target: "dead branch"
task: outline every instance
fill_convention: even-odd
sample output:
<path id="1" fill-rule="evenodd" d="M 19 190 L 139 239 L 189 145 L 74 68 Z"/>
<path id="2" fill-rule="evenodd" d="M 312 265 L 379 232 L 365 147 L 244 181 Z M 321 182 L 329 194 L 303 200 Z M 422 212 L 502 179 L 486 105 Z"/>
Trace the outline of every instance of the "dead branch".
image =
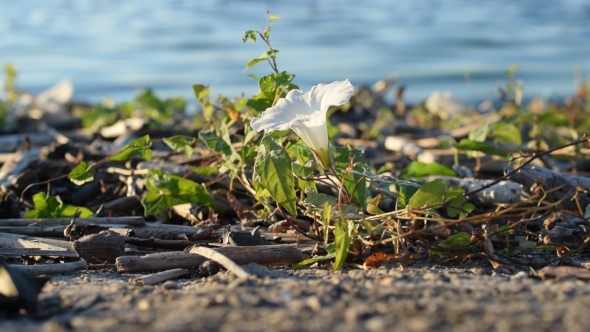
<path id="1" fill-rule="evenodd" d="M 55 264 L 29 265 L 9 265 L 13 268 L 27 273 L 33 275 L 46 275 L 68 273 L 87 269 L 87 264 L 83 261 L 78 261 L 74 262 Z"/>
<path id="2" fill-rule="evenodd" d="M 235 246 L 216 248 L 214 250 L 226 256 L 238 264 L 242 265 L 254 262 L 263 265 L 284 265 L 295 264 L 303 259 L 301 252 L 296 244 L 285 244 L 281 245 L 271 245 L 239 247 Z M 196 254 L 189 253 L 159 253 L 142 256 L 122 256 L 117 258 L 116 263 L 119 272 L 161 271 L 176 268 L 186 268 L 190 269 L 204 262 L 206 259 Z"/>
<path id="3" fill-rule="evenodd" d="M 572 198 L 577 194 L 577 199 L 580 205 L 584 207 L 590 204 L 590 196 L 584 193 L 590 189 L 590 178 L 579 176 L 560 173 L 538 166 L 520 168 L 509 177 L 510 180 L 522 185 L 526 191 L 530 192 L 534 191 L 533 185 L 537 184 L 546 191 L 555 188 L 560 188 L 547 194 L 543 199 L 551 203 L 561 201 L 564 209 L 573 209 L 577 208 L 577 203 Z M 578 191 L 577 186 L 581 186 Z"/>
<path id="4" fill-rule="evenodd" d="M 204 247 L 193 247 L 190 251 L 191 254 L 196 254 L 204 257 L 208 259 L 212 260 L 221 265 L 236 276 L 241 279 L 248 279 L 251 275 L 237 264 L 226 256 L 212 249 Z"/>
<path id="5" fill-rule="evenodd" d="M 124 217 L 103 217 L 81 218 L 76 218 L 76 224 L 94 224 L 96 225 L 113 224 L 135 226 L 145 226 L 145 219 L 141 216 L 126 216 Z M 22 227 L 31 225 L 46 226 L 69 225 L 72 219 L 73 218 L 57 218 L 53 219 L 0 219 L 0 226 L 15 226 Z"/>
<path id="6" fill-rule="evenodd" d="M 133 282 L 142 285 L 150 285 L 157 284 L 161 282 L 173 279 L 176 279 L 186 275 L 190 274 L 190 271 L 186 269 L 182 269 L 178 268 L 179 269 L 173 269 L 165 271 L 155 273 L 132 279 Z"/>

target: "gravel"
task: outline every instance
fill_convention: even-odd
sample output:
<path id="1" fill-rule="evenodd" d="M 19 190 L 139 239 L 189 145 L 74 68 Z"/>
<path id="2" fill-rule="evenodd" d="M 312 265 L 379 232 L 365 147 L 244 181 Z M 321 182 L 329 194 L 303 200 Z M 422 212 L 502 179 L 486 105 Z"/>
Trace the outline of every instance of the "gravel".
<path id="1" fill-rule="evenodd" d="M 493 270 L 486 265 L 450 266 L 411 265 L 402 270 L 399 266 L 393 265 L 370 271 L 348 270 L 337 272 L 310 269 L 295 271 L 285 268 L 271 269 L 254 265 L 244 267 L 258 277 L 241 281 L 226 271 L 203 279 L 195 274 L 188 278 L 167 281 L 157 285 L 143 286 L 130 281 L 140 275 L 93 271 L 52 277 L 41 293 L 38 313 L 13 317 L 0 317 L 0 330 L 5 331 L 110 331 L 114 330 L 139 331 L 377 331 L 389 330 L 410 331 L 506 331 L 525 330 L 546 331 L 589 331 L 590 317 L 586 312 L 590 306 L 590 283 L 574 279 L 542 280 L 529 277 L 528 271 Z"/>

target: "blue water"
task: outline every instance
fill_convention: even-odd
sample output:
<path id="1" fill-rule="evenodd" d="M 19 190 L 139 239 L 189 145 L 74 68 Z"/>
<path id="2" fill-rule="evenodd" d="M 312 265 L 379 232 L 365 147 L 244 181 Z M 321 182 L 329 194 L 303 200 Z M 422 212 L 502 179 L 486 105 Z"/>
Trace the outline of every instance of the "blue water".
<path id="1" fill-rule="evenodd" d="M 139 87 L 152 87 L 162 96 L 182 95 L 192 99 L 191 83 L 211 84 L 214 94 L 237 95 L 243 92 L 249 95 L 257 92 L 256 82 L 246 76 L 250 72 L 261 76 L 271 70 L 264 63 L 249 72 L 243 73 L 245 62 L 265 51 L 262 42 L 242 44 L 241 37 L 246 29 L 262 29 L 266 24 L 264 10 L 281 16 L 272 32 L 273 46 L 279 50 L 278 67 L 296 74 L 296 83 L 305 89 L 318 83 L 348 78 L 355 84 L 368 84 L 392 74 L 402 75 L 399 82 L 406 85 L 406 98 L 411 101 L 419 101 L 435 90 L 448 91 L 465 100 L 479 100 L 494 96 L 498 86 L 505 84 L 505 70 L 514 63 L 521 63 L 517 77 L 523 80 L 526 96 L 540 95 L 546 97 L 561 98 L 572 93 L 576 85 L 576 72 L 590 71 L 590 0 L 508 0 L 486 1 L 458 0 L 377 0 L 373 1 L 335 0 L 266 1 L 262 0 L 215 0 L 117 1 L 113 0 L 29 1 L 0 0 L 0 63 L 12 62 L 21 70 L 18 82 L 21 89 L 38 92 L 65 77 L 72 79 L 77 100 L 96 102 L 109 96 L 119 101 L 131 98 Z"/>

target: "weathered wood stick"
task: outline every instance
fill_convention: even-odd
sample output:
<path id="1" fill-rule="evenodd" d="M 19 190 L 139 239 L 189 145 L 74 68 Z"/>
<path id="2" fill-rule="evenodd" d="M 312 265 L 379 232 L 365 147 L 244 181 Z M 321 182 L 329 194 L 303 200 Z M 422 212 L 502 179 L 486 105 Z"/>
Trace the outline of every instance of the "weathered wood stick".
<path id="1" fill-rule="evenodd" d="M 75 262 L 64 263 L 58 264 L 53 264 L 31 265 L 10 265 L 11 267 L 27 273 L 33 275 L 44 275 L 55 274 L 68 273 L 87 269 L 87 264 L 83 261 L 77 261 Z"/>
<path id="2" fill-rule="evenodd" d="M 533 185 L 538 183 L 544 190 L 549 190 L 554 188 L 561 187 L 560 189 L 547 194 L 543 199 L 548 202 L 554 202 L 561 201 L 562 208 L 569 209 L 576 209 L 579 203 L 582 208 L 590 204 L 590 197 L 582 192 L 577 192 L 575 188 L 579 185 L 581 189 L 590 190 L 590 178 L 586 177 L 560 173 L 538 166 L 524 167 L 509 177 L 510 180 L 515 182 L 521 184 L 526 191 L 530 192 Z M 577 193 L 577 200 L 570 199 Z"/>
<path id="3" fill-rule="evenodd" d="M 240 265 L 248 264 L 253 262 L 263 265 L 286 265 L 298 263 L 303 259 L 301 252 L 296 244 L 282 244 L 278 245 L 249 246 L 241 247 L 225 247 L 215 248 L 214 250 L 221 253 Z M 121 256 L 117 258 L 116 263 L 119 272 L 161 271 L 176 268 L 185 268 L 190 269 L 205 261 L 207 259 L 189 252 L 187 253 L 159 253 L 142 256 Z"/>
<path id="4" fill-rule="evenodd" d="M 243 279 L 248 279 L 251 275 L 237 264 L 226 256 L 212 249 L 204 247 L 193 247 L 190 251 L 191 254 L 197 254 L 204 257 L 214 261 L 226 268 L 230 272 L 237 276 L 238 278 Z"/>
<path id="5" fill-rule="evenodd" d="M 78 257 L 74 251 L 64 250 L 45 250 L 33 248 L 25 249 L 19 248 L 14 249 L 0 249 L 0 256 L 18 257 L 19 256 L 45 256 L 43 257 L 51 256 L 66 257 L 73 258 Z"/>
<path id="6" fill-rule="evenodd" d="M 147 247 L 164 249 L 175 250 L 183 250 L 188 247 L 195 245 L 196 242 L 185 240 L 166 240 L 151 238 L 146 239 L 126 236 L 123 236 L 125 243 L 131 244 L 140 247 Z"/>
<path id="7" fill-rule="evenodd" d="M 179 269 L 174 269 L 155 273 L 133 279 L 132 282 L 142 285 L 151 285 L 159 283 L 165 281 L 178 278 L 191 273 L 186 269 L 177 268 Z"/>
<path id="8" fill-rule="evenodd" d="M 49 237 L 64 237 L 64 231 L 67 226 L 63 225 L 56 225 L 54 226 L 45 227 L 37 226 L 18 227 L 4 226 L 0 226 L 0 232 L 32 236 Z M 104 224 L 101 226 L 108 227 L 112 230 L 123 235 L 127 234 L 128 230 L 127 228 L 121 228 L 127 225 L 114 225 Z"/>
<path id="9" fill-rule="evenodd" d="M 145 225 L 145 219 L 141 216 L 127 216 L 123 217 L 104 217 L 82 218 L 77 218 L 75 224 L 93 224 L 98 225 L 111 224 L 135 226 L 141 226 Z M 51 226 L 63 225 L 68 226 L 73 218 L 57 218 L 55 219 L 0 219 L 0 226 L 9 227 L 13 226 L 22 227 L 32 225 L 44 226 L 48 227 Z"/>
<path id="10" fill-rule="evenodd" d="M 4 233 L 0 233 L 0 247 L 9 248 L 31 248 L 43 250 L 50 250 L 63 251 L 72 249 L 71 244 L 69 241 L 41 238 L 37 238 L 24 235 L 16 234 Z"/>
<path id="11" fill-rule="evenodd" d="M 179 225 L 170 224 L 152 223 L 146 223 L 145 226 L 139 227 L 134 227 L 134 229 L 154 229 L 163 230 L 169 232 L 172 236 L 176 236 L 186 234 L 193 234 L 199 231 L 198 227 Z"/>

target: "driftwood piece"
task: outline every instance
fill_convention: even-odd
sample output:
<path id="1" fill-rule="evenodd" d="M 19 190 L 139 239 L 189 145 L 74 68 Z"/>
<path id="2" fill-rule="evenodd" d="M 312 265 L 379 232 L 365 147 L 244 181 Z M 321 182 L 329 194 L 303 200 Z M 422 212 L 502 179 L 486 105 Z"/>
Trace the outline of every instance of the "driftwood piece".
<path id="1" fill-rule="evenodd" d="M 97 224 L 95 225 L 113 224 L 135 226 L 141 226 L 145 225 L 145 219 L 140 216 L 126 216 L 124 217 L 103 217 L 81 218 L 76 218 L 76 224 Z M 31 225 L 46 226 L 69 225 L 72 219 L 73 218 L 56 218 L 54 219 L 0 219 L 0 226 L 27 226 Z"/>
<path id="2" fill-rule="evenodd" d="M 87 264 L 83 261 L 77 261 L 73 262 L 56 264 L 29 265 L 10 265 L 10 267 L 27 273 L 33 275 L 48 275 L 55 274 L 68 273 L 87 269 Z"/>
<path id="3" fill-rule="evenodd" d="M 486 207 L 491 207 L 502 204 L 513 204 L 521 201 L 527 198 L 528 195 L 523 191 L 522 185 L 511 181 L 502 181 L 491 187 L 478 192 L 471 197 L 470 200 L 479 206 Z M 438 179 L 449 182 L 452 186 L 458 186 L 462 188 L 467 192 L 473 191 L 491 183 L 494 180 L 484 180 L 469 178 L 464 178 L 462 179 L 453 177 L 441 176 L 430 176 L 425 178 L 426 181 L 431 181 Z"/>
<path id="4" fill-rule="evenodd" d="M 7 248 L 16 248 L 14 249 L 22 248 L 20 249 L 32 248 L 41 250 L 64 251 L 71 250 L 71 244 L 67 241 L 51 239 L 31 237 L 25 235 L 5 233 L 0 233 L 0 247 Z"/>
<path id="5" fill-rule="evenodd" d="M 64 237 L 64 230 L 68 227 L 63 225 L 54 225 L 56 226 L 44 227 L 37 226 L 17 227 L 8 227 L 0 226 L 0 232 L 16 234 L 32 236 L 45 237 Z M 102 225 L 112 230 L 125 236 L 129 230 L 129 229 L 121 227 L 126 227 L 126 225 L 113 225 L 106 224 Z"/>
<path id="6" fill-rule="evenodd" d="M 539 166 L 523 167 L 511 176 L 509 179 L 522 185 L 527 192 L 531 192 L 534 190 L 533 185 L 538 185 L 546 191 L 561 187 L 547 194 L 543 199 L 548 202 L 554 202 L 561 201 L 562 207 L 566 209 L 574 209 L 578 206 L 575 200 L 571 199 L 577 194 L 577 200 L 582 208 L 590 204 L 590 196 L 585 195 L 583 192 L 576 193 L 576 188 L 578 185 L 584 190 L 590 189 L 590 178 L 556 172 Z"/>
<path id="7" fill-rule="evenodd" d="M 142 227 L 133 227 L 134 231 L 149 230 L 162 230 L 168 232 L 173 237 L 177 237 L 180 235 L 197 233 L 199 231 L 199 227 L 188 226 L 180 225 L 169 224 L 153 223 L 147 223 Z"/>
<path id="8" fill-rule="evenodd" d="M 251 275 L 237 264 L 226 256 L 212 249 L 204 247 L 193 247 L 190 251 L 191 254 L 196 254 L 212 260 L 221 265 L 236 276 L 241 279 L 248 279 Z"/>
<path id="9" fill-rule="evenodd" d="M 173 279 L 176 279 L 186 275 L 190 274 L 190 270 L 178 268 L 177 269 L 173 269 L 165 271 L 155 273 L 133 279 L 132 282 L 142 285 L 150 285 L 157 284 L 161 282 Z"/>
<path id="10" fill-rule="evenodd" d="M 62 257 L 73 258 L 78 257 L 76 253 L 72 251 L 66 250 L 45 250 L 33 248 L 12 248 L 8 249 L 0 249 L 0 256 L 10 257 L 31 256 L 57 257 Z"/>
<path id="11" fill-rule="evenodd" d="M 7 180 L 11 178 L 17 176 L 26 170 L 32 167 L 32 165 L 39 161 L 39 154 L 42 149 L 36 148 L 26 151 L 19 151 L 14 154 L 12 159 L 8 162 L 4 163 L 0 169 L 0 180 Z"/>
<path id="12" fill-rule="evenodd" d="M 214 250 L 223 254 L 238 264 L 242 265 L 254 262 L 263 265 L 287 265 L 299 262 L 303 259 L 301 252 L 296 244 L 283 244 L 281 245 L 273 245 L 238 247 L 221 247 Z M 161 271 L 176 268 L 186 268 L 190 269 L 204 262 L 206 259 L 189 251 L 188 253 L 159 253 L 142 256 L 122 256 L 117 258 L 116 263 L 119 272 Z"/>
<path id="13" fill-rule="evenodd" d="M 123 238 L 125 243 L 133 245 L 140 247 L 146 247 L 163 249 L 176 250 L 183 250 L 188 247 L 195 245 L 195 241 L 183 240 L 165 240 L 154 238 L 138 238 L 134 237 L 124 236 Z"/>

